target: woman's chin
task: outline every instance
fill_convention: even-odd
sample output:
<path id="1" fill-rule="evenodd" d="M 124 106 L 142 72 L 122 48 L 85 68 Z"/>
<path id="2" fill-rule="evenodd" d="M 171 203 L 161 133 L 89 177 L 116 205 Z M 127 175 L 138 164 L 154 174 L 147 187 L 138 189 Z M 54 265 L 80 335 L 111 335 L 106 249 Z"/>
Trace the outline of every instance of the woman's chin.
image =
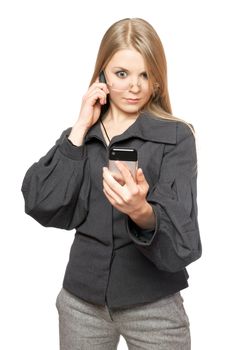
<path id="1" fill-rule="evenodd" d="M 122 105 L 123 104 L 116 106 L 118 109 L 125 113 L 130 113 L 130 114 L 139 112 L 141 110 L 142 106 L 140 105 L 124 105 L 126 104 Z"/>

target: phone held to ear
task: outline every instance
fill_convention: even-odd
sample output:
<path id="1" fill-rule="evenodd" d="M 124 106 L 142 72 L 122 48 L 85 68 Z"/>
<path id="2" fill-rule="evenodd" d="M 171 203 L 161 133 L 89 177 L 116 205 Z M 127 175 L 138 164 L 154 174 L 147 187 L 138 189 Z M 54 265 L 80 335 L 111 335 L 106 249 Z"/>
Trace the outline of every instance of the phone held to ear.
<path id="1" fill-rule="evenodd" d="M 107 84 L 105 83 L 107 83 L 106 80 L 105 76 L 103 71 L 101 71 L 99 75 L 99 82 Z"/>
<path id="2" fill-rule="evenodd" d="M 138 161 L 137 150 L 132 148 L 131 148 L 112 147 L 109 151 L 109 162 L 108 167 L 110 171 L 110 172 L 114 173 L 119 174 L 121 175 L 120 171 L 117 166 L 115 162 L 117 160 L 121 161 L 127 166 L 133 177 L 135 180 L 136 175 L 136 171 L 138 166 Z"/>

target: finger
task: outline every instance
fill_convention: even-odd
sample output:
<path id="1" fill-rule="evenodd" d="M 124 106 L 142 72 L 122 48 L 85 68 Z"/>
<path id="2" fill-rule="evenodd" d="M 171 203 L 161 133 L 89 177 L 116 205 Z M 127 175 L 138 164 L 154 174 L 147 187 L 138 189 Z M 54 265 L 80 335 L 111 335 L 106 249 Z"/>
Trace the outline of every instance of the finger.
<path id="1" fill-rule="evenodd" d="M 136 181 L 138 185 L 146 191 L 148 191 L 149 187 L 149 185 L 145 177 L 142 169 L 140 167 L 138 170 L 137 168 L 136 177 Z"/>
<path id="2" fill-rule="evenodd" d="M 137 168 L 136 177 L 138 184 L 140 182 L 144 182 L 146 180 L 143 172 L 141 168 L 139 168 L 138 170 Z"/>
<path id="3" fill-rule="evenodd" d="M 105 92 L 100 89 L 97 89 L 93 91 L 88 93 L 86 97 L 86 99 L 90 99 L 91 101 L 95 102 L 99 99 L 101 104 L 105 104 L 106 102 L 106 96 Z"/>
<path id="4" fill-rule="evenodd" d="M 93 89 L 97 87 L 104 91 L 105 91 L 106 94 L 109 94 L 110 93 L 106 83 L 99 82 L 97 79 L 89 88 L 89 89 Z"/>
<path id="5" fill-rule="evenodd" d="M 120 161 L 116 161 L 116 164 L 118 168 L 122 175 L 123 179 L 124 179 L 127 186 L 130 190 L 135 190 L 136 188 L 136 184 L 132 175 L 130 171 L 126 165 L 122 162 Z"/>
<path id="6" fill-rule="evenodd" d="M 87 90 L 89 91 L 85 94 L 88 96 L 93 94 L 97 92 L 101 93 L 102 94 L 106 97 L 107 97 L 107 93 L 103 90 L 105 89 L 101 89 L 99 86 L 95 86 L 94 88 Z"/>
<path id="7" fill-rule="evenodd" d="M 112 202 L 119 204 L 122 204 L 122 199 L 117 193 L 112 190 L 105 180 L 103 180 L 103 185 L 105 193 L 111 198 Z"/>
<path id="8" fill-rule="evenodd" d="M 108 194 L 105 190 L 104 188 L 103 191 L 103 192 L 106 197 L 112 206 L 119 210 L 120 211 L 122 211 L 122 206 L 118 205 L 112 197 L 108 195 Z"/>
<path id="9" fill-rule="evenodd" d="M 108 168 L 104 167 L 103 168 L 103 178 L 111 188 L 114 192 L 118 193 L 122 190 L 122 186 L 115 180 Z"/>
<path id="10" fill-rule="evenodd" d="M 110 203 L 110 204 L 114 206 L 115 204 L 114 205 L 114 200 L 110 197 L 104 188 L 103 187 L 103 192 L 106 197 Z"/>
<path id="11" fill-rule="evenodd" d="M 111 171 L 111 174 L 115 180 L 123 186 L 125 183 L 124 179 L 121 174 L 114 172 Z"/>

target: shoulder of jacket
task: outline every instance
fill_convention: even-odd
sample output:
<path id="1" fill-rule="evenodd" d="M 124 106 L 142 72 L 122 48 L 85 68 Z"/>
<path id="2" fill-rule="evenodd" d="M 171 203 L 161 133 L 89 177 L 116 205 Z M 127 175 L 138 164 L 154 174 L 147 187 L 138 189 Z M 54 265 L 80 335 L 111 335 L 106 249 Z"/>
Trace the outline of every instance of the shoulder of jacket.
<path id="1" fill-rule="evenodd" d="M 191 138 L 195 138 L 195 130 L 192 124 L 185 121 L 177 121 L 177 125 L 176 123 L 177 129 L 177 142 L 178 142 L 189 137 Z"/>

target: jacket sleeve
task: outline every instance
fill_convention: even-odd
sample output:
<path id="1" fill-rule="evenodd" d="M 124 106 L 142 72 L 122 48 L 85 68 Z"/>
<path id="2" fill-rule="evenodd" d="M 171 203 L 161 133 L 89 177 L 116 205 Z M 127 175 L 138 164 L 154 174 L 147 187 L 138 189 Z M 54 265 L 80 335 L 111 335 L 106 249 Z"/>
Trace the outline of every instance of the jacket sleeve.
<path id="1" fill-rule="evenodd" d="M 176 272 L 183 269 L 201 256 L 202 250 L 199 232 L 197 201 L 197 163 L 195 138 L 189 127 L 184 122 L 177 122 L 177 141 L 175 145 L 166 144 L 158 182 L 148 193 L 147 200 L 151 205 L 156 217 L 156 225 L 155 230 L 141 230 L 129 217 L 128 222 L 128 233 L 140 251 L 160 269 L 170 272 Z"/>
<path id="2" fill-rule="evenodd" d="M 70 132 L 71 127 L 63 132 L 61 136 L 53 147 L 49 150 L 47 154 L 40 159 L 29 168 L 23 180 L 21 189 L 25 200 L 25 212 L 44 226 L 60 228 L 69 230 L 74 228 L 80 224 L 86 217 L 88 210 L 88 196 L 90 188 L 90 182 L 87 158 L 85 146 L 75 146 L 67 138 Z"/>

